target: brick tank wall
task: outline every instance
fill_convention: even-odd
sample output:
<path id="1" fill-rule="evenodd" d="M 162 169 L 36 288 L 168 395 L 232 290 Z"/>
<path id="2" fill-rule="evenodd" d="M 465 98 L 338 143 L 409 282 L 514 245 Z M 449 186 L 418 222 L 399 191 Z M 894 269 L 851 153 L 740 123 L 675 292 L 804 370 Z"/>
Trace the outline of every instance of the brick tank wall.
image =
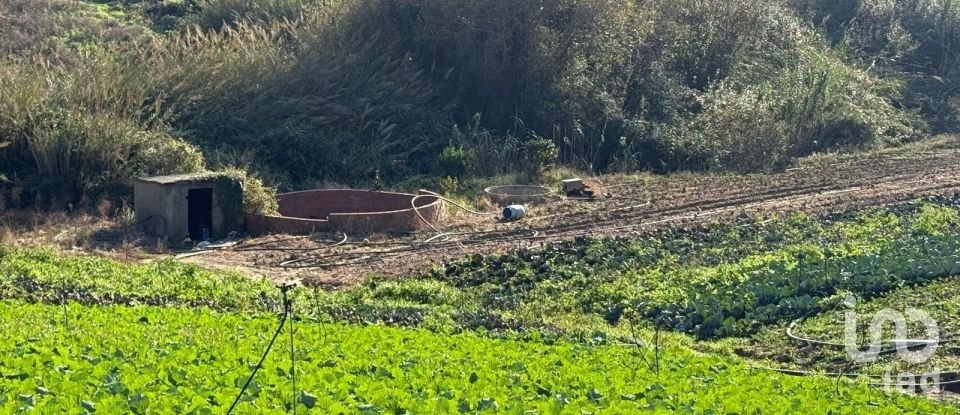
<path id="1" fill-rule="evenodd" d="M 313 190 L 278 195 L 280 216 L 268 216 L 250 215 L 247 219 L 247 229 L 249 233 L 257 234 L 272 233 L 285 233 L 296 234 L 309 233 L 311 229 L 319 231 L 341 231 L 351 233 L 374 233 L 388 231 L 413 231 L 427 228 L 412 207 L 411 202 L 415 195 L 410 194 L 356 190 Z M 424 218 L 433 223 L 439 219 L 442 204 L 435 196 L 424 196 L 416 199 L 417 209 Z"/>

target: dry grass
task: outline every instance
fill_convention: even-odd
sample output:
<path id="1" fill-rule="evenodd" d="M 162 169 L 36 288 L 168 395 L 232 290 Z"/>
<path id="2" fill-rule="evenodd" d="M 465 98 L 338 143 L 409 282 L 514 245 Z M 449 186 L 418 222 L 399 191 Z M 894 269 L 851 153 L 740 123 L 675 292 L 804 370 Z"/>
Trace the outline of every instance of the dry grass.
<path id="1" fill-rule="evenodd" d="M 798 168 L 803 168 L 827 164 L 834 164 L 852 162 L 866 158 L 893 157 L 920 157 L 943 152 L 952 152 L 960 149 L 960 134 L 944 134 L 928 139 L 918 141 L 895 147 L 883 147 L 851 153 L 847 152 L 833 152 L 816 154 L 799 160 L 795 163 Z"/>
<path id="2" fill-rule="evenodd" d="M 146 236 L 133 225 L 132 211 L 127 205 L 109 210 L 106 203 L 99 203 L 96 209 L 68 212 L 48 212 L 20 209 L 0 212 L 0 245 L 18 247 L 54 247 L 65 252 L 101 255 L 127 261 L 139 260 L 149 255 L 169 253 L 169 251 L 161 241 Z M 101 214 L 96 210 L 105 210 L 109 215 Z"/>
<path id="3" fill-rule="evenodd" d="M 53 246 L 67 250 L 85 248 L 88 244 L 92 234 L 89 229 L 103 227 L 106 220 L 96 215 L 84 213 L 80 214 L 72 214 L 64 212 L 52 213 L 45 213 L 32 210 L 5 211 L 0 217 L 0 243 L 7 246 L 29 247 L 38 246 Z"/>

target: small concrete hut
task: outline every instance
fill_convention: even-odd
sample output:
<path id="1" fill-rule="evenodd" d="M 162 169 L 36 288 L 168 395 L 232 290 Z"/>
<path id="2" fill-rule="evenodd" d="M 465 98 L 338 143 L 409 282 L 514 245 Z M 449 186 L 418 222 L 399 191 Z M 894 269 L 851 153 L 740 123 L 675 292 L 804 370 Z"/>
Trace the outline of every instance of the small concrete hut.
<path id="1" fill-rule="evenodd" d="M 147 234 L 164 239 L 171 243 L 177 243 L 188 238 L 195 242 L 225 238 L 230 232 L 242 232 L 244 227 L 243 200 L 243 186 L 240 180 L 226 176 L 205 173 L 144 177 L 136 180 L 134 188 L 134 206 L 137 221 Z"/>

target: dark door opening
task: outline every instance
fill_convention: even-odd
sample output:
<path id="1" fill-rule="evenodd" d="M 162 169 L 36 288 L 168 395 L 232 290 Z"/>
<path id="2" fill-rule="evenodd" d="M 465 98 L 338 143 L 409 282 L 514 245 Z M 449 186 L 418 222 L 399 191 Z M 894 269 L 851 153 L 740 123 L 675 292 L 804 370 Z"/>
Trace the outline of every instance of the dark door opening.
<path id="1" fill-rule="evenodd" d="M 209 188 L 201 188 L 188 190 L 188 230 L 190 239 L 196 242 L 204 241 L 205 239 L 209 239 L 212 234 L 212 203 L 213 191 Z"/>

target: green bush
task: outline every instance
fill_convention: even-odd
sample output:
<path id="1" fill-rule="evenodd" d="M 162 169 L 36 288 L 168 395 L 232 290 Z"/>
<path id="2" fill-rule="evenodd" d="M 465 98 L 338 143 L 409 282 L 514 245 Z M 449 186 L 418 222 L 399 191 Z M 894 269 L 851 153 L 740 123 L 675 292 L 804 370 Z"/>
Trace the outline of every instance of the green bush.
<path id="1" fill-rule="evenodd" d="M 765 79 L 756 72 L 734 76 L 714 84 L 710 90 L 699 96 L 701 111 L 684 124 L 658 136 L 663 141 L 659 143 L 680 168 L 717 168 L 746 171 L 761 170 L 782 166 L 791 158 L 817 152 L 849 148 L 900 144 L 927 135 L 926 125 L 916 113 L 896 108 L 894 102 L 902 85 L 895 80 L 886 79 L 846 64 L 838 58 L 811 46 L 796 47 L 779 58 L 783 67 Z"/>
<path id="2" fill-rule="evenodd" d="M 523 168 L 526 172 L 534 177 L 539 178 L 548 167 L 555 164 L 559 154 L 557 146 L 550 139 L 534 136 L 524 143 L 524 156 L 525 162 Z"/>
<path id="3" fill-rule="evenodd" d="M 895 107 L 894 102 L 900 98 L 901 83 L 895 79 L 879 77 L 875 74 L 846 64 L 836 57 L 820 52 L 813 47 L 801 49 L 797 58 L 770 84 L 769 89 L 777 101 L 783 118 L 792 128 L 793 137 L 789 155 L 798 156 L 835 148 L 903 143 L 925 136 L 927 127 L 924 121 L 912 112 Z"/>
<path id="4" fill-rule="evenodd" d="M 960 127 L 960 118 L 951 112 L 950 101 L 960 93 L 960 50 L 956 46 L 960 41 L 960 2 L 949 0 L 898 0 L 894 1 L 864 0 L 839 2 L 826 0 L 790 0 L 791 5 L 805 15 L 809 16 L 816 22 L 824 22 L 824 29 L 835 43 L 854 52 L 867 65 L 878 67 L 890 76 L 897 76 L 905 81 L 909 93 L 903 97 L 903 105 L 920 109 L 936 131 L 957 131 Z"/>
<path id="5" fill-rule="evenodd" d="M 704 101 L 704 111 L 697 117 L 695 126 L 688 139 L 691 144 L 688 156 L 703 163 L 709 168 L 726 168 L 745 171 L 769 169 L 781 163 L 786 156 L 790 141 L 789 130 L 785 122 L 776 118 L 776 109 L 770 101 L 754 90 L 731 91 L 721 86 L 709 92 Z"/>
<path id="6" fill-rule="evenodd" d="M 237 180 L 242 183 L 243 189 L 243 212 L 261 215 L 279 215 L 276 188 L 265 185 L 261 179 L 252 175 L 241 169 L 234 167 L 228 167 L 212 174 Z"/>
<path id="7" fill-rule="evenodd" d="M 923 122 L 899 106 L 903 84 L 861 69 L 839 49 L 833 50 L 812 27 L 779 3 L 762 0 L 657 1 L 640 4 L 601 0 L 575 1 L 560 0 L 538 3 L 480 0 L 466 5 L 443 0 L 420 1 L 400 0 L 393 5 L 363 15 L 416 53 L 415 59 L 443 93 L 455 97 L 462 114 L 482 114 L 486 122 L 474 131 L 486 132 L 498 140 L 542 130 L 559 146 L 559 161 L 579 167 L 601 170 L 626 166 L 660 166 L 667 169 L 724 167 L 745 170 L 768 168 L 786 158 L 834 148 L 893 143 L 924 136 Z M 737 107 L 738 113 L 725 114 L 719 103 L 743 101 L 752 93 L 767 101 L 758 108 Z M 769 155 L 766 162 L 741 154 L 745 150 Z M 748 139 L 735 138 L 754 127 L 762 129 Z M 771 96 L 768 91 L 788 87 L 790 95 Z M 734 95 L 718 97 L 721 90 Z"/>
<path id="8" fill-rule="evenodd" d="M 473 154 L 469 151 L 460 146 L 449 145 L 443 149 L 438 158 L 438 168 L 440 173 L 447 177 L 451 177 L 461 179 L 467 176 L 472 170 Z"/>

